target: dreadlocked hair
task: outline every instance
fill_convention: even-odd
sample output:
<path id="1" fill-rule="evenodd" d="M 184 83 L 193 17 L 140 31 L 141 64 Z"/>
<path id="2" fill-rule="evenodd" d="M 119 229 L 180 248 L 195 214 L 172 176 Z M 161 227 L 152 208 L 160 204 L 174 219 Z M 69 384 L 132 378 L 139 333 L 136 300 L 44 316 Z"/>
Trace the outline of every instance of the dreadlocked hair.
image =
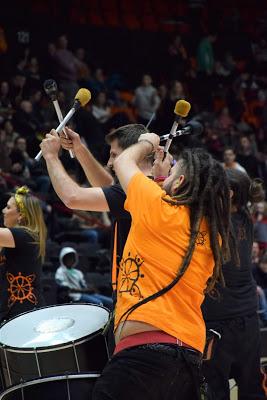
<path id="1" fill-rule="evenodd" d="M 133 311 L 142 305 L 163 295 L 173 288 L 183 276 L 190 264 L 195 247 L 197 237 L 202 219 L 206 218 L 209 227 L 211 248 L 213 253 L 215 265 L 212 276 L 207 283 L 206 293 L 211 292 L 218 280 L 223 285 L 225 285 L 222 270 L 222 264 L 230 259 L 231 255 L 235 250 L 230 251 L 230 243 L 229 238 L 231 229 L 230 226 L 230 190 L 227 178 L 224 170 L 220 163 L 213 159 L 212 156 L 202 149 L 197 148 L 192 150 L 186 149 L 180 154 L 179 159 L 182 172 L 185 176 L 184 182 L 179 186 L 172 197 L 164 196 L 162 200 L 174 206 L 186 205 L 190 207 L 190 220 L 191 230 L 188 248 L 182 262 L 177 271 L 177 274 L 173 281 L 165 287 L 157 292 L 135 304 L 120 317 L 120 321 L 125 317 L 124 322 Z"/>
<path id="2" fill-rule="evenodd" d="M 181 278 L 189 266 L 192 257 L 196 240 L 202 219 L 206 217 L 209 228 L 211 247 L 213 253 L 215 264 L 213 274 L 208 283 L 206 291 L 208 292 L 212 290 L 218 280 L 224 285 L 224 280 L 222 272 L 222 264 L 229 260 L 231 252 L 229 246 L 230 224 L 230 190 L 226 174 L 221 164 L 214 159 L 211 155 L 202 149 L 197 149 L 191 150 L 187 149 L 182 152 L 179 158 L 183 172 L 185 176 L 185 181 L 177 189 L 175 194 L 171 197 L 164 197 L 163 200 L 175 206 L 186 205 L 190 206 L 190 214 L 191 232 L 188 249 L 178 273 Z"/>
<path id="3" fill-rule="evenodd" d="M 251 235 L 253 238 L 253 224 L 251 215 L 248 206 L 249 202 L 252 204 L 258 202 L 263 201 L 265 197 L 265 192 L 263 188 L 263 181 L 260 179 L 251 179 L 246 173 L 239 171 L 235 169 L 226 169 L 226 173 L 230 188 L 232 191 L 231 205 L 234 207 L 241 217 L 243 226 L 250 226 Z M 230 231 L 231 248 L 231 252 L 233 253 L 233 249 L 238 247 L 238 240 L 233 230 Z M 240 261 L 238 256 L 238 263 L 235 257 L 235 254 L 231 254 L 231 258 L 236 265 L 240 266 Z"/>

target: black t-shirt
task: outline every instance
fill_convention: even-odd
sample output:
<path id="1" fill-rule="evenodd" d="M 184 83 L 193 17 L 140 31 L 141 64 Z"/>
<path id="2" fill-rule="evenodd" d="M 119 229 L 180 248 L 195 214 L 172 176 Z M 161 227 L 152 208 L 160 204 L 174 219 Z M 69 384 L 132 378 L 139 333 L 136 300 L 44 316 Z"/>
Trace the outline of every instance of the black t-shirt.
<path id="1" fill-rule="evenodd" d="M 260 269 L 258 265 L 254 265 L 253 271 L 253 275 L 256 282 L 258 286 L 259 286 L 267 292 L 267 273 L 266 273 Z"/>
<path id="2" fill-rule="evenodd" d="M 1 285 L 0 310 L 0 319 L 9 319 L 21 313 L 44 305 L 41 289 L 40 279 L 42 266 L 40 257 L 38 256 L 39 250 L 39 245 L 35 243 L 33 238 L 24 228 L 11 228 L 10 230 L 14 238 L 15 244 L 15 248 L 3 248 L 0 257 L 1 279 Z"/>
<path id="3" fill-rule="evenodd" d="M 257 309 L 257 303 L 256 286 L 252 274 L 252 265 L 251 258 L 253 238 L 253 230 L 252 223 L 243 212 L 233 213 L 231 218 L 237 242 L 240 261 L 240 267 L 235 265 L 231 260 L 223 266 L 223 273 L 226 286 L 222 287 L 218 284 L 216 288 L 218 292 L 215 299 L 207 295 L 203 304 L 202 309 L 205 321 L 217 321 L 249 315 L 255 313 Z"/>
<path id="4" fill-rule="evenodd" d="M 259 176 L 258 166 L 258 162 L 255 156 L 251 155 L 246 155 L 238 154 L 237 156 L 237 160 L 246 171 L 251 178 L 254 178 Z"/>
<path id="5" fill-rule="evenodd" d="M 111 249 L 113 256 L 114 247 L 115 228 L 117 232 L 117 244 L 116 253 L 117 263 L 118 265 L 122 257 L 123 251 L 128 235 L 131 225 L 131 217 L 129 213 L 124 209 L 124 205 L 126 198 L 126 196 L 120 184 L 114 184 L 113 186 L 107 187 L 102 189 L 109 207 L 112 220 L 112 232 L 113 230 Z"/>

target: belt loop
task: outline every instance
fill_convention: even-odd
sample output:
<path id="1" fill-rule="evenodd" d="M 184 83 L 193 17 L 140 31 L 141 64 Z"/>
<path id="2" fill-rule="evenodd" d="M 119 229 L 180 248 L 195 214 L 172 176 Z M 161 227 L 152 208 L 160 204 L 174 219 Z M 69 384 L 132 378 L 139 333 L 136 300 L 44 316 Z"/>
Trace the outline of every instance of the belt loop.
<path id="1" fill-rule="evenodd" d="M 181 347 L 183 346 L 183 342 L 177 338 L 176 337 L 177 344 L 180 348 Z"/>

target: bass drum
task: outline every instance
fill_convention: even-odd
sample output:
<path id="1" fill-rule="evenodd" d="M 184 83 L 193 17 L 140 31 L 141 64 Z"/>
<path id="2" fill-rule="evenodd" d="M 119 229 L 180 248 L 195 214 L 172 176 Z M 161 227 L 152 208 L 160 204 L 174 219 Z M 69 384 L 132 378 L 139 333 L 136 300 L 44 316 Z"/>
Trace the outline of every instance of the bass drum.
<path id="1" fill-rule="evenodd" d="M 99 375 L 97 374 L 78 374 L 80 375 L 58 376 L 33 380 L 22 384 L 11 387 L 4 392 L 0 394 L 0 400 L 90 400 L 92 397 L 92 393 L 95 382 Z"/>
<path id="2" fill-rule="evenodd" d="M 106 338 L 103 334 L 103 329 L 109 319 L 109 313 L 104 307 L 88 304 L 69 304 L 42 308 L 22 314 L 6 322 L 0 329 L 0 358 L 2 369 L 4 388 L 30 380 L 56 375 L 62 375 L 88 372 L 95 373 L 101 373 L 109 357 Z"/>

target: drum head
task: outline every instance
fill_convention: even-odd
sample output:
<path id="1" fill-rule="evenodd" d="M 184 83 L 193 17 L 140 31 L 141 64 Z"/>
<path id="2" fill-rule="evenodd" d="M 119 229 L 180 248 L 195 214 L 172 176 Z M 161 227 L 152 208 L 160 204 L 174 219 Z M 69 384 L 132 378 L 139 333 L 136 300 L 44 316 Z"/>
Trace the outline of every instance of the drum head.
<path id="1" fill-rule="evenodd" d="M 72 342 L 77 341 L 94 333 L 103 329 L 109 318 L 109 312 L 104 308 L 100 306 L 88 304 L 69 304 L 58 306 L 46 307 L 33 311 L 22 314 L 12 319 L 3 325 L 0 330 L 0 342 L 4 345 L 9 347 L 22 349 L 43 348 L 47 348 Z"/>

